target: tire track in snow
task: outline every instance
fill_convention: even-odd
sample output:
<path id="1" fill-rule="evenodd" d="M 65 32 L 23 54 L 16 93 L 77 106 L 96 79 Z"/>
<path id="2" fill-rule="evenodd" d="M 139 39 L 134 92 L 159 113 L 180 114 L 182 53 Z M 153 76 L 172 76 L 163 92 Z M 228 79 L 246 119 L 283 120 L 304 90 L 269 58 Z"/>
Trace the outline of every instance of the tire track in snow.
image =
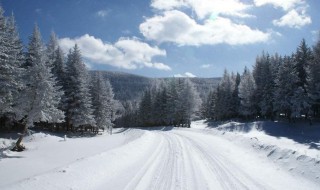
<path id="1" fill-rule="evenodd" d="M 209 189 L 228 189 L 232 190 L 243 189 L 265 189 L 263 186 L 257 183 L 247 175 L 238 171 L 236 175 L 240 174 L 241 178 L 237 177 L 232 173 L 235 169 L 226 166 L 223 161 L 215 156 L 208 154 L 206 149 L 201 145 L 190 138 L 177 134 L 169 132 L 160 132 L 154 132 L 162 139 L 161 143 L 136 175 L 126 187 L 126 190 L 140 189 L 151 190 L 168 190 L 172 189 L 176 190 Z M 243 179 L 246 183 L 242 183 Z"/>
<path id="2" fill-rule="evenodd" d="M 186 189 L 181 181 L 185 181 L 182 174 L 185 173 L 181 165 L 182 159 L 182 153 L 181 146 L 180 142 L 176 139 L 172 138 L 165 134 L 160 132 L 156 132 L 158 136 L 162 139 L 161 142 L 162 142 L 143 166 L 137 173 L 135 177 L 129 182 L 125 189 L 127 190 L 140 189 L 152 190 L 153 189 L 161 189 L 165 190 L 176 189 Z"/>
<path id="3" fill-rule="evenodd" d="M 209 154 L 209 148 L 211 147 L 203 143 L 198 142 L 189 137 L 180 134 L 174 133 L 175 134 L 186 140 L 186 143 L 189 144 L 196 153 L 195 155 L 200 156 L 201 162 L 205 164 L 210 171 L 211 177 L 204 176 L 210 180 L 216 178 L 220 184 L 223 189 L 238 190 L 247 189 L 272 189 L 264 184 L 260 184 L 253 179 L 247 174 L 240 170 L 234 165 L 223 157 L 218 153 L 213 154 Z M 210 187 L 213 188 L 215 187 Z"/>
<path id="4" fill-rule="evenodd" d="M 125 188 L 125 190 L 141 189 L 145 189 L 148 188 L 144 186 L 147 184 L 143 182 L 145 176 L 150 177 L 152 177 L 153 176 L 149 174 L 153 169 L 154 171 L 154 166 L 160 164 L 159 159 L 157 158 L 159 154 L 161 155 L 165 149 L 163 149 L 163 144 L 165 143 L 163 138 L 161 138 L 161 140 L 159 144 L 155 150 L 146 162 L 136 174 L 133 178 L 128 184 Z"/>

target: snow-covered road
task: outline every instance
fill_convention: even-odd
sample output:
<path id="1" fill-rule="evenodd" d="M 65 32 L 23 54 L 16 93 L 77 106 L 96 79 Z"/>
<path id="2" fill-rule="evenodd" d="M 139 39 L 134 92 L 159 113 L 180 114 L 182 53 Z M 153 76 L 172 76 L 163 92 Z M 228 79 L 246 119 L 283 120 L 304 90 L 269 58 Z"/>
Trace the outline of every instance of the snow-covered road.
<path id="1" fill-rule="evenodd" d="M 219 137 L 205 134 L 201 131 L 179 130 L 173 130 L 169 131 L 153 131 L 157 138 L 161 140 L 157 148 L 153 150 L 149 157 L 136 174 L 125 187 L 124 189 L 162 189 L 164 190 L 177 189 L 185 190 L 190 189 L 228 189 L 232 190 L 241 189 L 319 189 L 319 186 L 305 180 L 292 176 L 288 173 L 276 167 L 268 161 L 258 157 L 251 152 L 246 151 Z"/>
<path id="2" fill-rule="evenodd" d="M 308 190 L 319 189 L 319 184 L 307 180 L 280 168 L 276 165 L 266 158 L 260 156 L 253 151 L 237 145 L 219 136 L 207 134 L 205 130 L 195 129 L 173 129 L 171 130 L 157 130 L 143 131 L 138 138 L 129 138 L 131 141 L 111 149 L 105 150 L 99 153 L 78 159 L 69 164 L 63 165 L 39 174 L 22 179 L 15 183 L 1 187 L 1 189 L 94 189 L 120 190 L 122 189 L 131 190 L 150 190 L 154 189 L 168 190 L 172 189 L 183 190 L 228 189 L 233 190 L 240 189 L 251 189 L 255 190 L 264 189 L 273 189 Z M 130 131 L 126 135 L 130 136 Z"/>
<path id="3" fill-rule="evenodd" d="M 150 158 L 150 163 L 145 164 L 138 172 L 126 187 L 125 189 L 162 189 L 166 190 L 173 189 L 256 189 L 268 189 L 266 184 L 257 182 L 254 178 L 244 172 L 219 153 L 219 151 L 214 151 L 215 149 L 204 141 L 202 136 L 176 131 L 174 132 L 157 132 L 158 138 L 163 138 L 159 149 L 153 152 Z"/>

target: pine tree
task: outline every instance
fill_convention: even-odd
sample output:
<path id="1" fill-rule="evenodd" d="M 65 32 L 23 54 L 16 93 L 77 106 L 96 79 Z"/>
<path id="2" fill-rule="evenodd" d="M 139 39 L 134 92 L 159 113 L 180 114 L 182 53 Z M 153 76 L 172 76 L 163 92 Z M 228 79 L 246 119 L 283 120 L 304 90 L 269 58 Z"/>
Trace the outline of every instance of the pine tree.
<path id="1" fill-rule="evenodd" d="M 232 78 L 234 86 L 233 92 L 232 92 L 231 109 L 231 116 L 234 117 L 238 117 L 239 115 L 240 104 L 239 91 L 239 86 L 241 79 L 240 74 L 238 73 L 235 75 L 232 74 Z"/>
<path id="2" fill-rule="evenodd" d="M 175 125 L 176 123 L 176 116 L 175 118 L 177 108 L 178 98 L 179 100 L 178 93 L 176 85 L 176 81 L 175 78 L 173 78 L 169 81 L 168 85 L 167 94 L 167 99 L 166 114 L 167 112 L 166 123 L 169 125 Z"/>
<path id="3" fill-rule="evenodd" d="M 311 105 L 312 115 L 313 117 L 318 116 L 319 118 L 320 110 L 320 38 L 319 38 L 316 44 L 313 48 L 313 58 L 314 58 L 310 63 L 310 65 L 307 71 L 309 77 L 308 78 L 308 95 L 310 99 Z"/>
<path id="4" fill-rule="evenodd" d="M 53 32 L 52 32 L 48 43 L 46 47 L 47 62 L 47 66 L 52 69 L 52 73 L 57 83 L 61 88 L 60 90 L 63 92 L 61 98 L 58 108 L 66 112 L 66 107 L 65 105 L 67 100 L 66 99 L 65 93 L 66 87 L 66 70 L 65 65 L 64 54 L 59 45 L 58 44 L 58 40 L 55 33 Z"/>
<path id="5" fill-rule="evenodd" d="M 256 58 L 256 63 L 253 70 L 253 76 L 255 80 L 256 87 L 255 98 L 254 96 L 255 103 L 257 106 L 257 110 L 258 114 L 267 118 L 272 118 L 273 116 L 273 103 L 274 81 L 274 76 L 272 73 L 272 65 L 270 56 L 267 52 L 267 54 L 263 53 L 261 57 Z"/>
<path id="6" fill-rule="evenodd" d="M 283 59 L 283 63 L 280 67 L 279 70 L 278 75 L 275 81 L 276 89 L 274 93 L 274 100 L 275 98 L 274 107 L 274 111 L 275 111 L 279 114 L 283 114 L 289 119 L 291 119 L 294 114 L 292 113 L 294 113 L 293 109 L 294 95 L 297 90 L 298 86 L 297 84 L 299 80 L 296 69 L 295 68 L 294 62 L 294 58 L 286 56 Z"/>
<path id="7" fill-rule="evenodd" d="M 218 95 L 216 100 L 217 102 L 218 100 L 217 105 L 219 105 L 219 110 L 216 114 L 219 119 L 227 119 L 232 117 L 233 113 L 232 100 L 233 96 L 232 94 L 235 88 L 235 85 L 233 80 L 232 80 L 230 75 L 228 71 L 226 70 L 225 69 L 224 74 L 219 84 L 219 90 L 217 90 Z"/>
<path id="8" fill-rule="evenodd" d="M 48 67 L 51 67 L 52 68 L 54 63 L 57 56 L 56 55 L 58 47 L 58 41 L 55 33 L 53 32 L 51 32 L 50 38 L 48 43 L 47 46 L 46 51 L 48 59 L 47 61 Z"/>
<path id="9" fill-rule="evenodd" d="M 307 83 L 307 69 L 312 59 L 312 54 L 311 50 L 307 45 L 305 41 L 305 39 L 303 39 L 297 49 L 295 56 L 295 66 L 299 78 L 298 85 L 306 91 Z"/>
<path id="10" fill-rule="evenodd" d="M 23 85 L 21 76 L 24 70 L 21 67 L 24 59 L 23 50 L 23 46 L 18 34 L 16 25 L 15 20 L 13 15 L 7 20 L 3 15 L 3 10 L 0 6 L 0 88 L 0 117 L 8 113 L 13 114 L 14 110 L 15 100 L 17 99 L 19 92 Z"/>
<path id="11" fill-rule="evenodd" d="M 239 96 L 241 100 L 241 110 L 240 114 L 248 118 L 254 115 L 255 114 L 254 103 L 253 98 L 256 86 L 252 75 L 250 71 L 245 67 L 244 71 L 241 77 L 241 81 L 239 85 Z"/>
<path id="12" fill-rule="evenodd" d="M 112 133 L 112 129 L 113 125 L 115 109 L 114 99 L 113 98 L 114 96 L 110 82 L 102 77 L 102 75 L 100 72 L 96 72 L 94 75 L 92 82 L 92 102 L 94 111 L 93 113 L 96 123 L 99 128 L 103 128 L 108 130 L 110 134 Z"/>
<path id="13" fill-rule="evenodd" d="M 181 99 L 180 99 L 183 110 L 182 108 L 181 113 L 182 111 L 181 116 L 182 126 L 190 127 L 191 120 L 196 117 L 196 113 L 199 109 L 201 104 L 201 100 L 198 93 L 195 88 L 192 82 L 187 78 L 188 79 L 184 80 L 183 89 L 181 93 Z"/>
<path id="14" fill-rule="evenodd" d="M 147 126 L 152 125 L 152 102 L 151 89 L 150 91 L 149 89 L 145 91 L 140 103 L 139 110 L 139 117 L 143 126 Z"/>
<path id="15" fill-rule="evenodd" d="M 308 97 L 308 84 L 307 82 L 308 78 L 307 73 L 310 63 L 311 65 L 312 59 L 313 59 L 311 50 L 307 45 L 304 39 L 303 39 L 297 49 L 295 56 L 295 67 L 299 79 L 297 83 L 298 87 L 302 89 L 302 91 L 297 89 L 296 94 L 297 92 L 296 97 L 297 101 L 302 101 L 294 104 L 297 106 L 295 110 L 300 110 L 300 114 L 296 113 L 297 116 L 303 115 L 308 116 L 308 115 L 310 108 L 310 103 Z"/>
<path id="16" fill-rule="evenodd" d="M 28 49 L 27 59 L 30 65 L 27 69 L 25 78 L 26 86 L 23 90 L 19 99 L 17 115 L 18 120 L 22 119 L 25 127 L 23 133 L 18 140 L 16 144 L 15 150 L 21 150 L 22 148 L 20 144 L 22 140 L 24 134 L 27 132 L 28 128 L 33 127 L 35 122 L 41 122 L 58 123 L 64 121 L 64 113 L 60 110 L 57 107 L 60 100 L 61 94 L 57 86 L 50 69 L 46 64 L 47 58 L 45 54 L 45 49 L 42 43 L 40 32 L 36 24 L 34 30 L 29 42 Z"/>
<path id="17" fill-rule="evenodd" d="M 81 53 L 77 45 L 75 45 L 72 51 L 70 50 L 68 57 L 66 71 L 67 75 L 66 76 L 66 88 L 67 106 L 66 110 L 67 118 L 67 124 L 69 128 L 71 124 L 74 127 L 78 127 L 81 125 L 86 125 L 86 124 L 94 126 L 95 124 L 94 118 L 92 114 L 93 114 L 91 98 L 89 88 L 89 77 L 88 72 L 85 65 L 82 60 Z"/>

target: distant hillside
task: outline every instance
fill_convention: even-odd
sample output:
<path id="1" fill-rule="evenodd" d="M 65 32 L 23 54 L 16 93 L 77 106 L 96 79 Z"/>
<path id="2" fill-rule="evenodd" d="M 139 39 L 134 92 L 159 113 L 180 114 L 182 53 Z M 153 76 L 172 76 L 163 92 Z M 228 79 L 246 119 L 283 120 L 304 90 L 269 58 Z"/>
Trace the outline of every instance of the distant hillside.
<path id="1" fill-rule="evenodd" d="M 150 78 L 132 74 L 120 72 L 99 71 L 103 73 L 104 78 L 109 80 L 113 88 L 115 95 L 115 99 L 122 101 L 127 100 L 133 100 L 139 98 L 145 90 L 158 80 L 166 79 L 168 78 Z M 202 98 L 212 89 L 217 86 L 217 85 L 221 78 L 189 78 L 194 84 L 200 94 Z M 97 71 L 91 71 L 91 73 L 95 73 Z"/>

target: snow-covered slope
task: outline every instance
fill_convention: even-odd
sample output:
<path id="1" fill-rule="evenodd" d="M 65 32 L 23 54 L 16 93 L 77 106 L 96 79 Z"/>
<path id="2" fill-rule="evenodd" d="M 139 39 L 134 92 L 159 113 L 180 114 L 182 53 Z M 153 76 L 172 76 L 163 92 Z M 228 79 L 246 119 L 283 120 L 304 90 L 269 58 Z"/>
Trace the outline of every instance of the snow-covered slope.
<path id="1" fill-rule="evenodd" d="M 223 124 L 215 123 L 207 123 L 203 121 L 198 121 L 193 124 L 193 128 L 201 129 L 212 135 L 219 135 L 234 143 L 246 148 L 250 148 L 263 157 L 266 157 L 283 169 L 287 170 L 291 173 L 307 178 L 320 184 L 320 125 L 316 124 L 311 126 L 306 123 L 288 124 L 290 123 L 281 122 L 261 121 L 248 123 L 232 122 L 228 122 Z"/>
<path id="2" fill-rule="evenodd" d="M 2 160 L 0 156 L 0 187 L 12 184 L 16 184 L 17 182 L 25 179 L 29 179 L 36 176 L 65 167 L 80 160 L 97 155 L 120 146 L 127 144 L 142 137 L 145 132 L 141 130 L 127 130 L 124 132 L 118 134 L 116 130 L 114 135 L 103 134 L 93 138 L 88 137 L 84 138 L 66 138 L 66 142 L 64 138 L 42 133 L 37 133 L 24 139 L 24 143 L 27 148 L 27 151 L 21 152 L 12 152 L 8 150 L 4 150 L 4 145 L 2 149 Z M 8 147 L 13 140 L 4 139 L 0 139 L 0 142 L 5 142 Z M 108 161 L 100 161 L 104 163 Z"/>
<path id="3" fill-rule="evenodd" d="M 30 149 L 21 153 L 4 152 L 7 156 L 0 159 L 0 189 L 89 189 L 128 190 L 139 189 L 143 190 L 160 189 L 166 190 L 175 189 L 185 190 L 212 189 L 254 189 L 268 189 L 315 190 L 320 188 L 320 182 L 317 177 L 320 170 L 312 169 L 318 167 L 317 162 L 313 164 L 301 162 L 297 158 L 303 156 L 316 159 L 319 154 L 318 150 L 307 150 L 307 145 L 293 142 L 287 138 L 279 138 L 271 136 L 253 126 L 259 123 L 251 124 L 251 129 L 244 132 L 240 130 L 230 129 L 230 126 L 241 126 L 241 123 L 231 123 L 214 127 L 204 122 L 193 122 L 191 129 L 179 128 L 159 128 L 159 130 L 151 130 L 131 129 L 112 135 L 103 135 L 91 138 L 74 138 L 65 140 L 61 138 L 41 133 L 35 134 L 26 141 L 25 145 Z M 297 147 L 296 153 L 280 159 L 276 157 L 282 154 L 284 149 L 292 150 Z M 277 151 L 270 152 L 267 147 L 278 147 Z M 290 165 L 291 170 L 283 165 Z M 304 173 L 299 172 L 303 167 Z"/>

